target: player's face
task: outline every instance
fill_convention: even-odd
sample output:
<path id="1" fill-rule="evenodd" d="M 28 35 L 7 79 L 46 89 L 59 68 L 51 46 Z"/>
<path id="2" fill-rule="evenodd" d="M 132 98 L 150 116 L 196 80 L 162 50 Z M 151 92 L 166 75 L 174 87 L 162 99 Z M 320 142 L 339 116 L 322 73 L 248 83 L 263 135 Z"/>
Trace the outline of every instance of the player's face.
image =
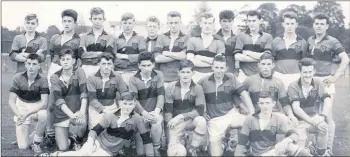
<path id="1" fill-rule="evenodd" d="M 313 22 L 313 27 L 315 31 L 316 34 L 321 34 L 325 33 L 329 26 L 327 23 L 327 20 L 325 19 L 315 19 L 314 24 Z"/>
<path id="2" fill-rule="evenodd" d="M 311 83 L 313 77 L 315 73 L 315 69 L 314 66 L 302 66 L 301 71 L 301 78 L 304 82 L 309 83 Z"/>
<path id="3" fill-rule="evenodd" d="M 209 34 L 213 33 L 214 25 L 214 17 L 208 18 L 204 18 L 203 16 L 200 23 L 201 29 L 202 27 L 202 32 L 205 34 Z"/>
<path id="4" fill-rule="evenodd" d="M 38 23 L 37 19 L 33 19 L 31 20 L 26 21 L 28 20 L 26 20 L 24 25 L 25 27 L 24 26 L 25 31 L 31 33 L 35 32 L 37 27 L 38 27 Z"/>
<path id="5" fill-rule="evenodd" d="M 274 108 L 275 102 L 271 99 L 273 98 L 267 97 L 269 98 L 259 98 L 258 103 L 259 108 L 260 106 L 261 112 L 262 113 L 268 113 L 272 112 L 273 106 Z"/>
<path id="6" fill-rule="evenodd" d="M 103 26 L 103 24 L 105 21 L 106 20 L 103 14 L 99 14 L 95 15 L 93 14 L 90 19 L 90 20 L 92 23 L 94 28 L 99 29 L 101 29 Z"/>
<path id="7" fill-rule="evenodd" d="M 181 18 L 179 17 L 172 17 L 168 16 L 167 19 L 167 24 L 170 30 L 170 32 L 174 33 L 178 33 L 176 32 L 180 31 L 180 27 L 182 22 L 181 23 Z"/>
<path id="8" fill-rule="evenodd" d="M 256 30 L 260 29 L 260 25 L 262 21 L 258 19 L 258 16 L 248 16 L 247 19 L 247 24 L 250 30 Z"/>
<path id="9" fill-rule="evenodd" d="M 222 19 L 221 21 L 220 19 L 220 24 L 222 29 L 225 31 L 231 31 L 232 29 L 233 23 L 233 19 Z"/>
<path id="10" fill-rule="evenodd" d="M 133 100 L 121 100 L 123 101 L 119 101 L 119 105 L 122 111 L 125 113 L 129 114 L 134 110 L 135 106 L 135 101 Z"/>
<path id="11" fill-rule="evenodd" d="M 273 67 L 274 69 L 274 64 L 272 60 L 270 59 L 263 59 L 265 60 L 261 60 L 258 64 L 258 68 L 259 67 L 261 73 L 266 76 L 270 76 L 272 73 Z"/>
<path id="12" fill-rule="evenodd" d="M 124 33 L 129 34 L 131 34 L 133 31 L 135 24 L 135 19 L 129 19 L 121 22 L 122 28 Z"/>
<path id="13" fill-rule="evenodd" d="M 152 71 L 155 65 L 154 63 L 153 63 L 149 60 L 143 60 L 145 61 L 141 61 L 138 65 L 139 68 L 142 73 L 146 74 L 150 74 Z"/>
<path id="14" fill-rule="evenodd" d="M 157 22 L 147 22 L 146 27 L 146 28 L 148 32 L 148 36 L 153 36 L 151 37 L 157 36 L 159 30 L 159 26 Z"/>
<path id="15" fill-rule="evenodd" d="M 99 64 L 100 68 L 100 70 L 104 73 L 109 73 L 113 70 L 114 66 L 113 64 L 113 60 L 109 59 L 111 60 L 107 60 L 104 58 L 102 58 Z"/>
<path id="16" fill-rule="evenodd" d="M 296 27 L 297 29 L 298 24 L 296 20 L 297 19 L 291 18 L 293 19 L 289 18 L 285 18 L 283 23 L 282 24 L 283 28 L 284 26 L 284 31 L 287 33 L 295 33 Z"/>
<path id="17" fill-rule="evenodd" d="M 65 32 L 69 32 L 73 31 L 76 25 L 76 21 L 75 23 L 74 20 L 72 17 L 68 16 L 64 16 L 62 19 L 62 24 Z"/>
<path id="18" fill-rule="evenodd" d="M 191 81 L 192 80 L 193 72 L 191 68 L 189 67 L 185 67 L 187 68 L 184 68 L 178 72 L 180 79 L 182 82 L 187 83 Z"/>
<path id="19" fill-rule="evenodd" d="M 63 69 L 71 69 L 73 66 L 75 62 L 75 60 L 72 56 L 72 55 L 67 54 L 65 55 L 60 58 L 60 62 Z"/>
<path id="20" fill-rule="evenodd" d="M 35 74 L 39 71 L 40 67 L 39 61 L 37 60 L 35 60 L 27 59 L 25 63 L 25 66 L 28 74 Z"/>
<path id="21" fill-rule="evenodd" d="M 214 61 L 212 67 L 212 69 L 214 73 L 215 77 L 224 77 L 222 76 L 226 73 L 227 69 L 226 62 L 222 62 Z"/>

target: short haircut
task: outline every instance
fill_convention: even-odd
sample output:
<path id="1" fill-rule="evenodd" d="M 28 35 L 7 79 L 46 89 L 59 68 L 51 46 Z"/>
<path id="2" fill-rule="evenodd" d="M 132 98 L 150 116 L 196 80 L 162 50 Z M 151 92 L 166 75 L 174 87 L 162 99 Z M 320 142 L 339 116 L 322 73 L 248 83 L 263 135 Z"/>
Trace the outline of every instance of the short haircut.
<path id="1" fill-rule="evenodd" d="M 29 59 L 32 60 L 37 60 L 39 63 L 40 56 L 39 55 L 35 53 L 32 53 L 28 55 L 27 60 Z"/>
<path id="2" fill-rule="evenodd" d="M 135 95 L 129 92 L 125 92 L 121 94 L 121 99 L 122 101 L 127 100 L 128 101 L 135 100 Z"/>
<path id="3" fill-rule="evenodd" d="M 74 10 L 72 9 L 68 9 L 64 10 L 61 14 L 61 18 L 63 18 L 65 16 L 72 17 L 74 20 L 74 22 L 77 22 L 78 13 Z"/>
<path id="4" fill-rule="evenodd" d="M 316 62 L 315 61 L 314 59 L 310 58 L 302 58 L 304 59 L 300 60 L 298 66 L 299 66 L 299 70 L 301 70 L 303 66 L 311 66 L 315 67 Z"/>
<path id="5" fill-rule="evenodd" d="M 259 20 L 263 17 L 261 15 L 258 11 L 254 10 L 251 10 L 247 12 L 247 17 L 250 16 L 257 16 Z"/>
<path id="6" fill-rule="evenodd" d="M 103 52 L 99 57 L 98 62 L 102 62 L 101 61 L 103 58 L 107 60 L 107 61 L 112 60 L 113 64 L 114 62 L 115 57 L 110 53 L 106 52 Z"/>
<path id="7" fill-rule="evenodd" d="M 225 62 L 226 64 L 226 57 L 222 54 L 218 54 L 214 57 L 213 62 L 213 63 L 216 62 Z"/>
<path id="8" fill-rule="evenodd" d="M 155 61 L 154 55 L 150 52 L 145 51 L 141 53 L 140 53 L 138 57 L 138 61 L 139 65 L 142 61 L 145 61 L 150 60 L 153 64 Z"/>
<path id="9" fill-rule="evenodd" d="M 59 58 L 61 58 L 65 55 L 71 55 L 73 59 L 74 57 L 75 59 L 75 53 L 73 49 L 69 48 L 66 48 L 62 49 L 59 53 Z"/>
<path id="10" fill-rule="evenodd" d="M 90 12 L 90 17 L 93 17 L 91 16 L 96 15 L 103 14 L 103 17 L 105 17 L 105 13 L 103 9 L 99 7 L 95 7 L 91 9 Z"/>
<path id="11" fill-rule="evenodd" d="M 298 23 L 298 17 L 296 13 L 291 11 L 287 11 L 289 12 L 285 12 L 282 16 L 282 21 L 283 23 L 285 18 L 291 19 L 295 19 Z"/>
<path id="12" fill-rule="evenodd" d="M 37 15 L 32 13 L 33 14 L 29 14 L 25 16 L 25 21 L 28 21 L 36 19 L 36 20 L 38 24 L 38 19 Z"/>
<path id="13" fill-rule="evenodd" d="M 212 13 L 206 12 L 207 13 L 202 13 L 200 16 L 201 21 L 203 19 L 201 18 L 209 19 L 210 18 L 214 18 L 213 22 L 215 22 L 215 19 Z"/>
<path id="14" fill-rule="evenodd" d="M 259 94 L 259 98 L 269 98 L 273 99 L 273 97 L 270 91 L 261 91 Z"/>
<path id="15" fill-rule="evenodd" d="M 175 11 L 170 11 L 167 15 L 167 17 L 180 17 L 181 19 L 181 14 L 179 12 Z"/>
<path id="16" fill-rule="evenodd" d="M 126 21 L 130 19 L 133 19 L 135 22 L 135 19 L 134 14 L 133 14 L 129 12 L 125 13 L 124 13 L 121 18 L 121 21 Z"/>
<path id="17" fill-rule="evenodd" d="M 184 61 L 180 61 L 180 65 L 179 69 L 180 71 L 185 68 L 191 68 L 191 71 L 195 70 L 194 69 L 194 63 L 192 61 L 188 60 L 182 60 Z"/>
<path id="18" fill-rule="evenodd" d="M 265 53 L 262 55 L 261 56 L 259 60 L 260 63 L 262 60 L 269 59 L 273 61 L 271 62 L 274 62 L 274 58 L 271 54 L 267 53 Z"/>
<path id="19" fill-rule="evenodd" d="M 149 17 L 148 17 L 146 22 L 154 22 L 158 24 L 159 27 L 160 23 L 159 19 L 155 16 L 151 16 Z"/>
<path id="20" fill-rule="evenodd" d="M 318 15 L 317 13 L 313 19 L 313 21 L 314 23 L 316 19 L 321 20 L 325 19 L 328 25 L 329 24 L 330 24 L 329 16 L 325 15 L 327 14 L 322 13 L 318 13 Z"/>
<path id="21" fill-rule="evenodd" d="M 231 20 L 233 20 L 235 16 L 233 12 L 234 11 L 228 10 L 224 10 L 220 12 L 219 15 L 219 19 L 220 21 L 224 19 Z"/>

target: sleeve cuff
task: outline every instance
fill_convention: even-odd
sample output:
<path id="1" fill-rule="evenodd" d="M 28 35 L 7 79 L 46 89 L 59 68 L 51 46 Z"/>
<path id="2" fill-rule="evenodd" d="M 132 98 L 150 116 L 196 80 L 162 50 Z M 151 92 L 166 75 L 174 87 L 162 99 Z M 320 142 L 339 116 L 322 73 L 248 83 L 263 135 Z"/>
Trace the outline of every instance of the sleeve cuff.
<path id="1" fill-rule="evenodd" d="M 242 92 L 246 90 L 246 87 L 242 85 L 243 86 L 240 86 L 237 90 L 236 88 L 236 93 L 240 95 Z"/>

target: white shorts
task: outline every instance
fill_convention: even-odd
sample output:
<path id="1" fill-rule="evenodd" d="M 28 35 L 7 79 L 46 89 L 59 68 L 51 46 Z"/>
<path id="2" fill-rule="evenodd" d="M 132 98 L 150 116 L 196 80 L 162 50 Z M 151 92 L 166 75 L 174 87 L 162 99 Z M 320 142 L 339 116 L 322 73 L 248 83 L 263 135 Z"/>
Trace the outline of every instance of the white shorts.
<path id="1" fill-rule="evenodd" d="M 244 70 L 239 69 L 239 74 L 237 78 L 242 84 L 247 77 L 243 71 Z"/>
<path id="2" fill-rule="evenodd" d="M 86 75 L 86 77 L 91 76 L 97 73 L 97 71 L 101 68 L 99 66 L 95 65 L 82 65 L 82 67 L 81 67 L 84 71 Z"/>
<path id="3" fill-rule="evenodd" d="M 335 84 L 333 83 L 334 84 L 329 85 L 331 86 L 325 87 L 325 90 L 328 94 L 333 95 L 336 93 L 335 88 Z M 321 77 L 317 77 L 315 76 L 314 78 L 318 79 L 322 82 L 324 79 L 328 77 L 328 76 Z"/>
<path id="4" fill-rule="evenodd" d="M 130 79 L 138 72 L 136 71 L 117 71 L 115 72 L 119 73 L 126 84 L 129 85 L 130 81 Z"/>
<path id="5" fill-rule="evenodd" d="M 109 151 L 106 150 L 102 148 L 100 142 L 99 144 L 98 140 L 95 140 L 93 145 L 89 143 L 86 142 L 79 151 L 71 151 L 59 153 L 57 156 L 113 156 L 113 154 Z"/>
<path id="6" fill-rule="evenodd" d="M 222 140 L 225 136 L 227 129 L 231 127 L 240 127 L 244 124 L 243 123 L 247 116 L 239 113 L 237 109 L 231 111 L 225 115 L 218 117 L 216 117 L 208 121 L 208 125 L 209 141 L 214 142 L 219 141 L 217 140 Z"/>
<path id="7" fill-rule="evenodd" d="M 105 114 L 106 113 L 101 113 L 101 114 L 97 112 L 95 108 L 91 106 L 88 107 L 89 117 L 88 123 L 89 127 L 89 130 L 93 128 L 93 127 L 99 123 Z M 115 112 L 118 108 L 116 104 L 113 104 L 109 106 L 106 106 L 110 112 L 108 113 L 112 113 Z"/>
<path id="8" fill-rule="evenodd" d="M 34 106 L 40 105 L 41 101 L 33 103 L 30 103 L 24 102 L 17 97 L 16 102 L 16 106 L 19 113 L 19 114 L 23 115 L 27 113 L 29 108 L 32 108 Z M 37 120 L 37 118 L 36 113 L 34 113 L 27 117 L 23 124 L 25 124 L 29 125 L 33 123 L 33 122 Z M 16 116 L 14 116 L 14 122 L 18 123 L 18 117 Z"/>
<path id="9" fill-rule="evenodd" d="M 195 72 L 193 75 L 192 80 L 195 82 L 193 83 L 198 83 L 198 81 L 205 77 L 210 75 L 214 73 L 210 72 L 208 73 L 204 73 L 196 71 Z"/>
<path id="10" fill-rule="evenodd" d="M 300 74 L 299 73 L 293 74 L 283 74 L 278 72 L 274 72 L 274 76 L 280 79 L 283 83 L 286 89 L 288 89 L 289 84 L 299 79 L 300 78 Z"/>
<path id="11" fill-rule="evenodd" d="M 54 124 L 55 127 L 70 127 L 70 119 L 67 119 L 67 120 Z"/>
<path id="12" fill-rule="evenodd" d="M 50 64 L 50 66 L 48 70 L 48 74 L 47 79 L 48 77 L 48 84 L 50 88 L 51 86 L 50 77 L 55 73 L 63 68 L 62 67 L 62 66 L 59 65 L 53 62 Z"/>

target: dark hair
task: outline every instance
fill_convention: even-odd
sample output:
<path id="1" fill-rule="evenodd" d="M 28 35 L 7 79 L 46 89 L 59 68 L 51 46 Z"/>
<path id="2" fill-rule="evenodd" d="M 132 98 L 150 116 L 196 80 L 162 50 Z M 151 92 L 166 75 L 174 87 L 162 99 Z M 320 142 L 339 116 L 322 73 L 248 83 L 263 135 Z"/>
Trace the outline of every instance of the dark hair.
<path id="1" fill-rule="evenodd" d="M 61 18 L 63 18 L 65 16 L 72 17 L 74 20 L 74 22 L 77 22 L 78 13 L 74 10 L 72 9 L 68 9 L 64 10 L 61 14 Z"/>
<path id="2" fill-rule="evenodd" d="M 188 60 L 182 60 L 181 62 L 180 60 L 180 65 L 179 69 L 180 71 L 185 68 L 191 68 L 191 71 L 193 71 L 194 67 L 194 65 L 192 61 Z"/>
<path id="3" fill-rule="evenodd" d="M 90 17 L 92 17 L 92 15 L 96 15 L 103 14 L 103 17 L 105 17 L 105 13 L 103 9 L 99 7 L 95 7 L 91 9 L 90 12 Z"/>
<path id="4" fill-rule="evenodd" d="M 207 13 L 202 13 L 200 16 L 202 21 L 202 18 L 209 19 L 210 18 L 214 18 L 213 22 L 215 22 L 215 19 L 212 13 L 206 12 Z"/>
<path id="5" fill-rule="evenodd" d="M 285 18 L 291 19 L 295 19 L 298 23 L 298 17 L 296 13 L 292 11 L 287 11 L 289 12 L 285 12 L 282 16 L 282 21 L 283 23 Z"/>
<path id="6" fill-rule="evenodd" d="M 273 99 L 273 97 L 270 91 L 261 91 L 259 94 L 259 98 L 269 98 Z"/>
<path id="7" fill-rule="evenodd" d="M 175 11 L 171 11 L 166 15 L 169 17 L 180 17 L 181 19 L 181 14 L 179 12 Z"/>
<path id="8" fill-rule="evenodd" d="M 329 18 L 326 14 L 322 13 L 318 13 L 318 15 L 317 13 L 313 19 L 313 21 L 314 23 L 316 19 L 322 20 L 325 19 L 328 25 L 329 23 L 330 25 L 330 21 Z"/>
<path id="9" fill-rule="evenodd" d="M 259 20 L 263 17 L 261 15 L 258 11 L 254 10 L 251 10 L 247 12 L 247 17 L 250 16 L 257 16 Z"/>
<path id="10" fill-rule="evenodd" d="M 273 61 L 271 62 L 274 62 L 274 58 L 271 54 L 267 53 L 263 53 L 263 56 L 262 54 L 259 60 L 260 63 L 262 60 L 269 59 Z"/>
<path id="11" fill-rule="evenodd" d="M 314 66 L 315 68 L 315 64 L 316 64 L 314 59 L 310 58 L 302 58 L 304 59 L 300 60 L 298 66 L 300 71 L 302 67 L 305 66 Z"/>
<path id="12" fill-rule="evenodd" d="M 130 19 L 133 19 L 135 22 L 135 18 L 134 14 L 133 14 L 129 12 L 125 13 L 124 13 L 121 18 L 121 21 L 126 21 Z"/>
<path id="13" fill-rule="evenodd" d="M 32 60 L 37 60 L 39 63 L 40 57 L 39 55 L 35 53 L 32 53 L 28 55 L 27 60 L 29 59 Z"/>
<path id="14" fill-rule="evenodd" d="M 155 16 L 151 16 L 149 17 L 148 17 L 146 22 L 154 22 L 158 24 L 159 27 L 160 23 L 159 19 Z"/>
<path id="15" fill-rule="evenodd" d="M 36 19 L 36 20 L 38 24 L 38 19 L 37 15 L 32 13 L 33 14 L 29 14 L 25 16 L 25 21 L 29 21 L 35 19 Z"/>
<path id="16" fill-rule="evenodd" d="M 115 57 L 110 53 L 106 52 L 104 52 L 99 56 L 98 61 L 98 62 L 102 62 L 101 61 L 103 58 L 107 60 L 107 61 L 112 60 L 113 64 L 114 62 Z"/>
<path id="17" fill-rule="evenodd" d="M 224 19 L 233 20 L 235 16 L 233 12 L 234 11 L 228 10 L 224 10 L 220 12 L 219 15 L 219 19 L 220 21 Z"/>
<path id="18" fill-rule="evenodd" d="M 135 95 L 129 92 L 125 92 L 121 94 L 121 98 L 122 102 L 124 100 L 135 100 Z"/>
<path id="19" fill-rule="evenodd" d="M 216 62 L 225 62 L 226 64 L 226 57 L 222 54 L 218 54 L 214 57 L 213 62 L 213 63 Z"/>
<path id="20" fill-rule="evenodd" d="M 141 53 L 140 53 L 138 57 L 138 61 L 139 65 L 142 61 L 145 61 L 150 60 L 153 64 L 155 61 L 154 55 L 150 52 L 145 51 Z"/>
<path id="21" fill-rule="evenodd" d="M 73 59 L 74 58 L 76 57 L 75 53 L 76 54 L 73 49 L 69 48 L 66 48 L 62 49 L 59 53 L 59 58 L 63 57 L 65 55 L 71 55 Z"/>

